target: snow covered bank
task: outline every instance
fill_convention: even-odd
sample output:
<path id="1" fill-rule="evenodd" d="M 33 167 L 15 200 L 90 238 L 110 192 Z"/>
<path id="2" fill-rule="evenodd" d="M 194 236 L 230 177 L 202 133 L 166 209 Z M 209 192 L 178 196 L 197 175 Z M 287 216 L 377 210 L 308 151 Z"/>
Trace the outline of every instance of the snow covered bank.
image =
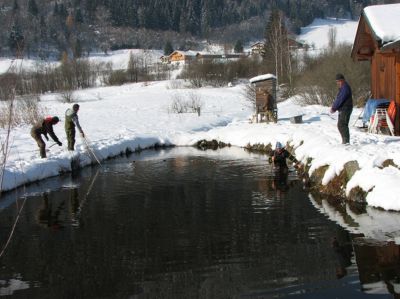
<path id="1" fill-rule="evenodd" d="M 91 143 L 96 154 L 101 160 L 124 153 L 127 149 L 133 151 L 138 148 L 145 148 L 158 144 L 189 146 L 203 139 L 210 140 L 214 139 L 240 147 L 260 143 L 273 145 L 278 141 L 295 146 L 295 156 L 304 162 L 311 158 L 310 175 L 321 166 L 328 167 L 322 180 L 325 185 L 341 172 L 345 164 L 350 161 L 357 161 L 360 168 L 350 180 L 345 189 L 347 194 L 357 186 L 367 192 L 368 205 L 400 211 L 400 183 L 400 170 L 396 166 L 382 167 L 383 161 L 392 160 L 395 165 L 400 165 L 400 138 L 381 135 L 373 135 L 358 131 L 355 127 L 351 127 L 351 146 L 343 146 L 340 141 L 340 136 L 336 127 L 337 114 L 331 115 L 328 107 L 314 106 L 302 107 L 296 104 L 294 97 L 278 105 L 278 114 L 279 120 L 277 124 L 249 123 L 252 112 L 252 108 L 243 95 L 241 86 L 221 88 L 203 88 L 195 90 L 169 88 L 170 83 L 166 81 L 145 84 L 141 83 L 112 87 L 83 90 L 75 93 L 81 106 L 79 114 L 81 124 Z M 92 162 L 78 136 L 75 154 L 68 152 L 65 147 L 66 139 L 62 122 L 55 126 L 55 131 L 64 145 L 50 147 L 47 159 L 40 159 L 35 142 L 29 134 L 30 128 L 26 126 L 16 128 L 12 133 L 10 155 L 7 162 L 3 185 L 3 190 L 10 190 L 25 183 L 57 175 L 61 172 L 70 171 L 72 158 L 78 159 L 82 167 Z M 178 98 L 190 100 L 194 93 L 200 97 L 203 106 L 199 117 L 196 113 L 177 114 L 170 111 L 172 102 Z M 58 115 L 63 122 L 65 110 L 72 105 L 56 101 L 58 95 L 46 95 L 41 97 L 41 103 L 47 110 L 49 115 Z M 290 124 L 290 117 L 303 114 L 303 124 Z M 350 124 L 353 125 L 361 111 L 355 108 Z M 2 140 L 6 131 L 0 131 Z"/>

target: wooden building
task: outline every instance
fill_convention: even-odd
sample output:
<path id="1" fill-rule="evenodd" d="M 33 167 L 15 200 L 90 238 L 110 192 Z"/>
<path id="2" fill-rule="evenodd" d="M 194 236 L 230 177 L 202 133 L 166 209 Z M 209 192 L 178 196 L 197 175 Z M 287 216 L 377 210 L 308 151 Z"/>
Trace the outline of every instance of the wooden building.
<path id="1" fill-rule="evenodd" d="M 265 46 L 264 42 L 258 42 L 251 45 L 251 54 L 253 55 L 255 54 L 264 55 L 265 51 Z"/>
<path id="2" fill-rule="evenodd" d="M 371 67 L 371 88 L 372 98 L 379 99 L 384 98 L 390 100 L 394 100 L 396 104 L 396 115 L 394 123 L 395 135 L 400 135 L 400 59 L 400 4 L 390 4 L 386 5 L 377 5 L 365 7 L 359 21 L 351 56 L 354 60 L 358 61 L 369 60 Z"/>
<path id="3" fill-rule="evenodd" d="M 197 58 L 196 57 L 197 52 L 189 51 L 174 51 L 168 56 L 169 58 L 169 62 L 172 63 L 185 63 L 183 64 L 189 63 Z"/>
<path id="4" fill-rule="evenodd" d="M 169 61 L 169 56 L 162 55 L 160 58 L 160 61 L 165 64 L 167 64 L 171 61 Z"/>
<path id="5" fill-rule="evenodd" d="M 272 110 L 273 114 L 274 114 L 275 122 L 277 121 L 277 103 L 276 76 L 272 74 L 265 74 L 254 77 L 250 79 L 250 83 L 255 85 L 255 109 L 256 114 L 268 112 L 263 108 L 266 102 L 271 100 L 268 96 L 272 96 L 272 103 L 270 102 L 268 106 L 270 106 L 269 110 Z"/>

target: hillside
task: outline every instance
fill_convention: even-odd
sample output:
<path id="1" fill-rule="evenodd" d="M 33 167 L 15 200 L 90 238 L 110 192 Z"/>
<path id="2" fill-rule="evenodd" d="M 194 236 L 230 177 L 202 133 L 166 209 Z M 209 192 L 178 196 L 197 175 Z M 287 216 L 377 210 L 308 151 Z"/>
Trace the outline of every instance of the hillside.
<path id="1" fill-rule="evenodd" d="M 180 1 L 170 0 L 73 0 L 27 0 L 2 0 L 0 6 L 0 25 L 3 29 L 0 33 L 0 55 L 35 55 L 45 58 L 53 55 L 60 57 L 63 52 L 78 58 L 94 51 L 107 51 L 125 48 L 161 48 L 170 40 L 176 48 L 183 50 L 195 47 L 198 40 L 205 39 L 215 41 L 232 43 L 239 39 L 247 42 L 253 39 L 261 39 L 264 35 L 265 28 L 270 12 L 275 9 L 281 10 L 287 19 L 287 25 L 292 33 L 300 33 L 300 28 L 310 23 L 316 18 L 332 17 L 357 19 L 363 6 L 377 3 L 373 0 L 357 1 L 316 1 L 302 0 L 298 1 L 226 0 L 184 0 Z"/>

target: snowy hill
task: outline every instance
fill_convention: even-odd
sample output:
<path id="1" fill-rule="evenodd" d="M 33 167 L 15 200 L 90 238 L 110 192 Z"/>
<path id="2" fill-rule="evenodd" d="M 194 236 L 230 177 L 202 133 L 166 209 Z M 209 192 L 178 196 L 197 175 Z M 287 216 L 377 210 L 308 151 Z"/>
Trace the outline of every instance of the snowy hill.
<path id="1" fill-rule="evenodd" d="M 326 19 L 316 19 L 309 25 L 301 29 L 301 34 L 296 38 L 300 41 L 302 41 L 311 46 L 316 50 L 326 49 L 328 45 L 328 34 L 330 29 L 332 28 L 336 29 L 336 40 L 337 44 L 345 43 L 352 44 L 354 41 L 355 36 L 358 22 L 356 21 L 341 19 L 335 19 L 330 18 Z"/>
<path id="2" fill-rule="evenodd" d="M 130 53 L 144 61 L 148 64 L 152 64 L 160 61 L 160 57 L 164 54 L 162 50 L 154 50 L 132 49 L 126 49 L 124 50 L 111 51 L 107 54 L 101 53 L 92 53 L 88 58 L 89 61 L 100 63 L 111 63 L 114 70 L 119 69 L 126 69 L 129 61 Z M 0 57 L 0 75 L 10 70 L 10 67 L 12 67 L 14 72 L 17 72 L 21 70 L 27 71 L 31 71 L 37 69 L 41 65 L 46 64 L 57 65 L 61 62 L 57 61 L 45 61 L 37 59 L 29 59 L 25 58 L 21 59 L 14 59 L 6 57 Z"/>

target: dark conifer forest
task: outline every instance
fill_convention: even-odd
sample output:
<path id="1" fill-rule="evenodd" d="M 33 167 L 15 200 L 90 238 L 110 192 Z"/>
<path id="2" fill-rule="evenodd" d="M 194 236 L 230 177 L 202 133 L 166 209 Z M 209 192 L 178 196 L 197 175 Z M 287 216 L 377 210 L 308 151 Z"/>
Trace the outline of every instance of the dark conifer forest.
<path id="1" fill-rule="evenodd" d="M 187 0 L 2 0 L 0 4 L 0 55 L 16 55 L 22 51 L 25 55 L 37 55 L 44 58 L 66 52 L 78 57 L 83 56 L 95 50 L 107 51 L 116 49 L 137 47 L 146 48 L 163 48 L 166 42 L 172 42 L 175 49 L 192 49 L 199 40 L 215 41 L 234 44 L 238 39 L 244 42 L 263 38 L 266 24 L 271 11 L 278 9 L 284 14 L 288 29 L 294 34 L 299 33 L 301 27 L 309 24 L 316 18 L 330 17 L 358 19 L 363 7 L 373 4 L 389 3 L 390 1 L 355 0 Z"/>

